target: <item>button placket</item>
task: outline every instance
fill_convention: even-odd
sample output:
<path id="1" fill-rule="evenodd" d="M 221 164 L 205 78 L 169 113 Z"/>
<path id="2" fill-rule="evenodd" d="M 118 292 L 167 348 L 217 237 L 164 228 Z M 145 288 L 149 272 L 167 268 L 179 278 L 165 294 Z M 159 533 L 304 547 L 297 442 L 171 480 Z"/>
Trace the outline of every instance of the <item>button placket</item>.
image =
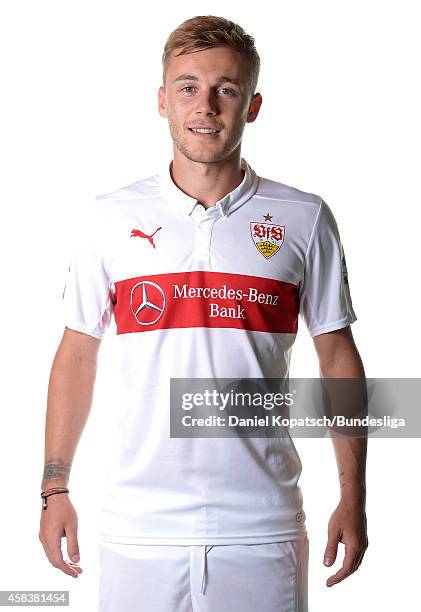
<path id="1" fill-rule="evenodd" d="M 201 223 L 196 226 L 195 245 L 195 255 L 200 259 L 204 260 L 208 260 L 210 255 L 210 249 L 212 228 L 215 221 L 215 219 L 207 219 Z"/>
<path id="2" fill-rule="evenodd" d="M 207 209 L 201 204 L 197 203 L 191 214 L 192 218 L 196 225 L 195 244 L 195 255 L 197 259 L 208 261 L 210 257 L 211 238 L 213 226 L 215 222 L 221 215 L 221 211 L 219 207 L 215 206 Z"/>

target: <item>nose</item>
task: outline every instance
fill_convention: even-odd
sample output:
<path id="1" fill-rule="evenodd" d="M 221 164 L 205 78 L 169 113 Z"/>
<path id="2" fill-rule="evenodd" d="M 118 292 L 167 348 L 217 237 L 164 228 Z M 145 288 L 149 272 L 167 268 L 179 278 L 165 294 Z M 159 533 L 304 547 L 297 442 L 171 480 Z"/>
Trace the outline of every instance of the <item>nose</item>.
<path id="1" fill-rule="evenodd" d="M 204 88 L 196 99 L 197 103 L 196 112 L 198 114 L 202 114 L 208 116 L 212 116 L 216 115 L 218 111 L 217 106 L 217 101 L 215 96 L 212 90 L 205 90 Z"/>

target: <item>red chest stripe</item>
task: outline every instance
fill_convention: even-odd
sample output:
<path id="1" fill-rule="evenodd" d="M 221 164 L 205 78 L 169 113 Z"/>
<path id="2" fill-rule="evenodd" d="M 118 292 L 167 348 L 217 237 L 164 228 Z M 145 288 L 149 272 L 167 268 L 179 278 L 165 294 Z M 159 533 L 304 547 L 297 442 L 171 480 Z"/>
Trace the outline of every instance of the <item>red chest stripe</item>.
<path id="1" fill-rule="evenodd" d="M 118 334 L 149 331 L 159 329 L 204 327 L 213 328 L 233 328 L 276 333 L 297 333 L 299 308 L 298 286 L 284 281 L 247 275 L 205 271 L 193 271 L 142 276 L 115 282 L 115 300 L 114 313 Z"/>

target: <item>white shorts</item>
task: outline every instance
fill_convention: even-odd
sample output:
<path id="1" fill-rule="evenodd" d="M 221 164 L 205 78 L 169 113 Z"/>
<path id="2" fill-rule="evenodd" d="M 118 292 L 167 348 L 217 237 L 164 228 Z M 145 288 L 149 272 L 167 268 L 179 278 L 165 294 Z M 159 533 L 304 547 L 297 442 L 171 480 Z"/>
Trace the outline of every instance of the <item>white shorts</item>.
<path id="1" fill-rule="evenodd" d="M 262 544 L 190 546 L 120 544 L 99 542 L 99 612 L 220 612 L 308 612 L 307 595 L 309 548 L 308 535 L 299 540 Z"/>

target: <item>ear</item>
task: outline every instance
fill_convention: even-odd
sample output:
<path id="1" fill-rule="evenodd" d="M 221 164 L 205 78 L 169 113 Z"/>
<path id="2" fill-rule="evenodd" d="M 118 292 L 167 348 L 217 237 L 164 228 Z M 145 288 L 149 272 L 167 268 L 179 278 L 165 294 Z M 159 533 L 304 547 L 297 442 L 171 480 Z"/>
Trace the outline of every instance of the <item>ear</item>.
<path id="1" fill-rule="evenodd" d="M 254 122 L 257 117 L 263 100 L 261 94 L 257 92 L 253 96 L 250 103 L 246 122 Z"/>
<path id="2" fill-rule="evenodd" d="M 166 118 L 168 117 L 166 99 L 165 89 L 164 86 L 160 86 L 159 90 L 158 91 L 158 108 L 160 116 Z"/>

